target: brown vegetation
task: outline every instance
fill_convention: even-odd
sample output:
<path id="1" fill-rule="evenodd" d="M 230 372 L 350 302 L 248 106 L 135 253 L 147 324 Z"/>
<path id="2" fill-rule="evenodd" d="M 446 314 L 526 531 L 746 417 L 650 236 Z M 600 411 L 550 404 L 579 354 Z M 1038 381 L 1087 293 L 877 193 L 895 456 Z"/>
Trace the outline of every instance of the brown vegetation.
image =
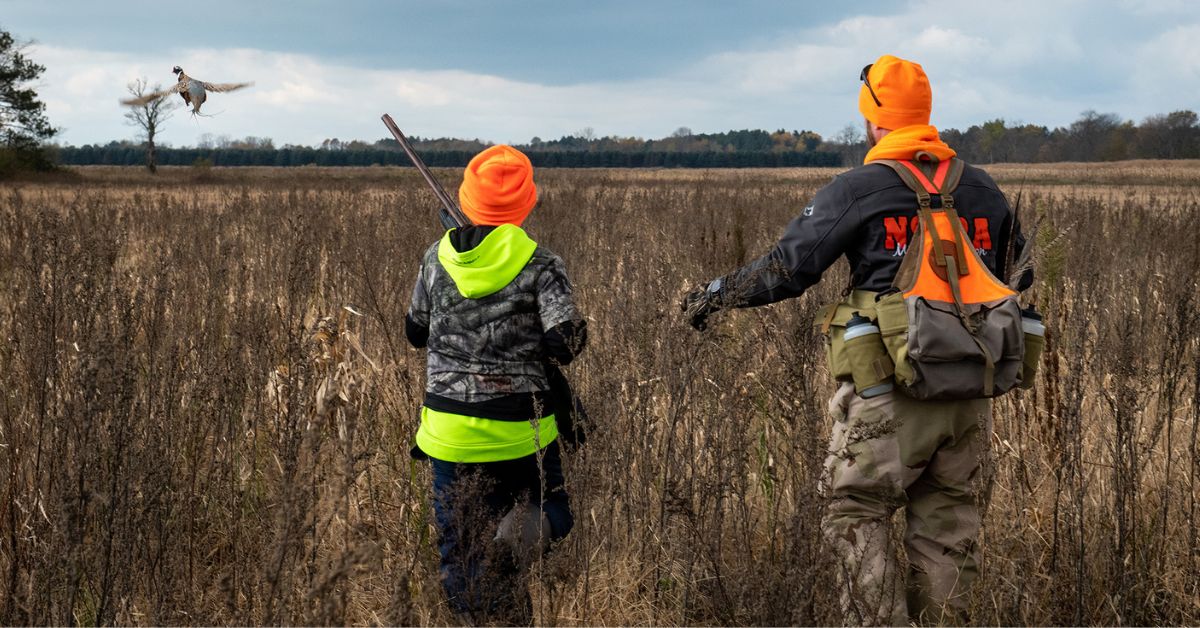
<path id="1" fill-rule="evenodd" d="M 451 620 L 440 598 L 426 465 L 407 457 L 422 391 L 424 356 L 403 341 L 403 318 L 420 254 L 437 237 L 432 198 L 411 169 L 165 169 L 157 179 L 132 169 L 81 169 L 79 175 L 0 188 L 0 622 L 6 624 L 444 623 Z M 533 237 L 564 256 L 592 333 L 591 347 L 568 372 L 601 431 L 565 461 L 578 525 L 556 554 L 536 567 L 533 588 L 538 620 L 547 624 L 837 624 L 831 566 L 817 527 L 823 506 L 817 487 L 828 429 L 824 403 L 832 389 L 813 313 L 845 284 L 842 263 L 810 295 L 770 308 L 721 314 L 703 336 L 683 325 L 676 304 L 682 290 L 760 254 L 833 171 L 545 171 L 538 172 L 543 201 L 527 225 Z M 1199 165 L 1164 165 L 997 167 L 992 171 L 1021 202 L 1026 225 L 1046 216 L 1033 240 L 1045 244 L 1031 298 L 1046 315 L 1051 330 L 1038 386 L 995 403 L 997 482 L 984 531 L 985 571 L 976 590 L 974 618 L 988 624 L 1200 624 L 1200 454 L 1197 450 L 1200 407 Z"/>

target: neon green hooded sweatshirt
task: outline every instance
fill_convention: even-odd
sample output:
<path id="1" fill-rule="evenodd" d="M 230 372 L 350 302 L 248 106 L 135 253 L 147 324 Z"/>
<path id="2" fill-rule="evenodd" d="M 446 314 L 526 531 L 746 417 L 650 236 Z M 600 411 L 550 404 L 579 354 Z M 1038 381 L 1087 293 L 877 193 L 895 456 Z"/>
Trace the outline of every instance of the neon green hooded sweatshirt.
<path id="1" fill-rule="evenodd" d="M 467 251 L 460 252 L 455 249 L 450 238 L 451 231 L 447 231 L 440 242 L 437 253 L 439 261 L 454 281 L 463 297 L 474 299 L 485 297 L 504 288 L 522 271 L 534 254 L 537 244 L 519 227 L 509 224 L 499 226 L 486 236 L 478 246 Z"/>
<path id="2" fill-rule="evenodd" d="M 421 424 L 416 436 L 416 443 L 426 454 L 442 460 L 473 463 L 514 459 L 530 455 L 554 441 L 558 434 L 557 424 L 553 414 L 529 421 L 500 420 L 460 414 L 423 407 L 421 417 Z M 526 267 L 534 255 L 538 245 L 519 227 L 507 223 L 495 228 L 474 248 L 461 252 L 456 250 L 451 240 L 451 232 L 447 232 L 438 244 L 436 255 L 439 263 L 450 277 L 461 296 L 471 300 L 480 299 L 499 292 L 515 280 Z M 469 347 L 462 347 L 459 351 L 470 351 Z"/>

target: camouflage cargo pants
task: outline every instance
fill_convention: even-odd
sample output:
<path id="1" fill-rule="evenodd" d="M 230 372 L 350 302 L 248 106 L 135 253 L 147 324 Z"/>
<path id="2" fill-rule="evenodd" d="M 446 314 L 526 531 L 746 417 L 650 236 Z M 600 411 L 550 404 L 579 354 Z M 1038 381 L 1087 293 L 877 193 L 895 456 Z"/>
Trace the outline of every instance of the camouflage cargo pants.
<path id="1" fill-rule="evenodd" d="M 920 623 L 960 623 L 966 620 L 967 593 L 979 570 L 978 534 L 991 483 L 990 442 L 991 429 L 990 402 L 986 399 L 962 401 L 918 401 L 895 392 L 867 400 L 856 396 L 852 384 L 843 384 L 829 404 L 834 421 L 829 452 L 825 466 L 825 488 L 831 503 L 823 523 L 823 533 L 840 558 L 839 583 L 847 625 L 907 625 L 911 620 Z M 898 540 L 892 525 L 893 511 L 904 506 L 907 525 L 902 539 L 909 563 L 902 571 L 898 557 Z"/>

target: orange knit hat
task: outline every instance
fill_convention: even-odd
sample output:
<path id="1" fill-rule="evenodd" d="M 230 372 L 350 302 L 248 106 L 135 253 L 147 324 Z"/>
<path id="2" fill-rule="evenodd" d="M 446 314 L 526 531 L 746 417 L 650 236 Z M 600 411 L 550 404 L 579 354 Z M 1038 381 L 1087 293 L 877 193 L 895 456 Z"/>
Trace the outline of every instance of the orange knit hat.
<path id="1" fill-rule="evenodd" d="M 496 145 L 483 150 L 470 161 L 464 172 L 464 179 L 459 190 L 459 200 L 462 211 L 474 224 L 481 225 L 521 224 L 537 202 L 537 191 L 533 179 L 533 167 L 527 156 L 518 150 L 506 145 Z"/>
<path id="2" fill-rule="evenodd" d="M 928 125 L 931 111 L 932 94 L 928 79 L 921 65 L 890 55 L 883 55 L 870 66 L 860 90 L 859 99 L 859 109 L 865 118 L 879 127 L 892 130 L 912 125 Z"/>

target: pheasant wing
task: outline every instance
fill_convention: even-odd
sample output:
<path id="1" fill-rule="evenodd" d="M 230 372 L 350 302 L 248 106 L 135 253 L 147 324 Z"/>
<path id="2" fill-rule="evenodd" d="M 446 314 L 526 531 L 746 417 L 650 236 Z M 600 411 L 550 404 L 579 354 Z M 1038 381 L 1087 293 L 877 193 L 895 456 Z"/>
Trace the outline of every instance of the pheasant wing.
<path id="1" fill-rule="evenodd" d="M 180 82 L 168 88 L 147 94 L 137 98 L 125 99 L 120 100 L 121 104 L 131 106 L 140 106 L 171 94 L 178 93 L 184 89 L 185 83 Z"/>
<path id="2" fill-rule="evenodd" d="M 201 82 L 206 90 L 212 92 L 227 92 L 239 89 L 253 85 L 253 82 L 231 83 L 217 83 Z"/>

